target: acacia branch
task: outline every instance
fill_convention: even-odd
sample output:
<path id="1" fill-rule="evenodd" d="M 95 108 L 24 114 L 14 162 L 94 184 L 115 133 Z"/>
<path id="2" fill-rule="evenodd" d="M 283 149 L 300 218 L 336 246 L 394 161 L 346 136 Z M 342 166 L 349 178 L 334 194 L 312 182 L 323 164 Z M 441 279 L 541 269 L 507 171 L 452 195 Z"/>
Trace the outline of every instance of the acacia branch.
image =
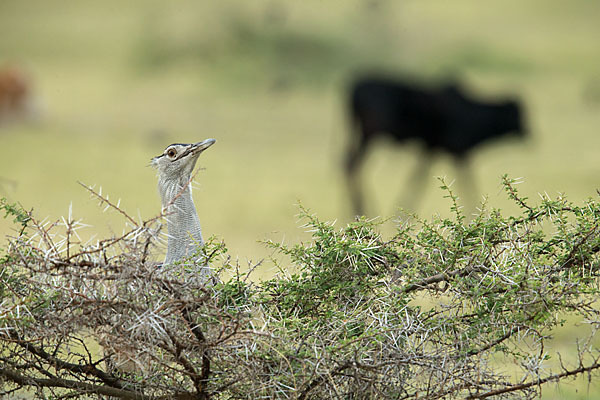
<path id="1" fill-rule="evenodd" d="M 99 369 L 93 363 L 85 364 L 75 364 L 64 361 L 48 353 L 42 349 L 25 340 L 19 338 L 16 334 L 12 334 L 11 339 L 14 343 L 47 362 L 53 366 L 58 370 L 62 369 L 74 373 L 84 374 L 98 378 L 108 386 L 121 389 L 123 386 L 123 382 L 119 379 Z"/>
<path id="2" fill-rule="evenodd" d="M 53 388 L 67 388 L 89 393 L 93 393 L 108 396 L 116 397 L 127 400 L 166 400 L 170 399 L 183 400 L 189 400 L 195 398 L 190 393 L 184 392 L 175 393 L 171 395 L 159 396 L 150 396 L 136 391 L 102 385 L 93 384 L 89 383 L 59 378 L 36 378 L 19 374 L 17 371 L 6 368 L 0 368 L 0 376 L 15 383 L 24 387 L 29 386 Z"/>
<path id="3" fill-rule="evenodd" d="M 103 196 L 99 193 L 95 191 L 92 187 L 85 184 L 79 181 L 77 182 L 94 196 L 98 198 L 101 202 L 105 203 L 112 208 L 121 214 L 132 223 L 134 227 L 138 227 L 139 225 L 130 215 L 120 208 L 119 204 L 115 204 L 111 202 L 108 198 Z"/>
<path id="4" fill-rule="evenodd" d="M 472 394 L 465 398 L 467 399 L 482 399 L 507 393 L 526 389 L 530 387 L 544 384 L 551 381 L 558 381 L 564 378 L 575 376 L 582 373 L 590 372 L 596 369 L 600 368 L 600 363 L 594 362 L 595 363 L 586 367 L 582 366 L 573 370 L 567 370 L 562 373 L 551 375 L 545 378 L 525 383 L 509 386 L 502 388 L 493 390 L 480 394 Z"/>
<path id="5" fill-rule="evenodd" d="M 519 330 L 519 328 L 518 327 L 514 327 L 506 333 L 495 340 L 485 345 L 478 349 L 474 349 L 467 352 L 467 356 L 471 357 L 488 350 L 499 344 L 503 342 L 509 338 Z"/>
<path id="6" fill-rule="evenodd" d="M 182 309 L 182 315 L 188 327 L 202 347 L 200 350 L 202 354 L 201 356 L 202 362 L 199 378 L 193 377 L 194 383 L 196 385 L 200 398 L 205 399 L 210 398 L 206 391 L 206 382 L 208 381 L 210 374 L 210 358 L 208 354 L 208 350 L 206 347 L 206 339 L 198 324 L 194 324 L 193 319 L 187 306 Z"/>
<path id="7" fill-rule="evenodd" d="M 335 376 L 340 374 L 352 365 L 352 362 L 348 361 L 337 367 L 333 370 L 325 374 L 321 374 L 317 376 L 311 381 L 304 386 L 306 387 L 302 391 L 297 398 L 298 400 L 302 400 L 306 399 L 309 393 L 315 388 L 320 385 L 325 381 L 327 377 L 331 376 Z"/>
<path id="8" fill-rule="evenodd" d="M 457 277 L 462 277 L 467 275 L 473 272 L 481 271 L 484 267 L 479 265 L 480 266 L 468 266 L 464 268 L 455 270 L 450 272 L 443 272 L 426 278 L 416 283 L 410 284 L 403 289 L 403 293 L 409 293 L 414 291 L 427 289 L 431 285 L 436 283 L 449 281 Z"/>
<path id="9" fill-rule="evenodd" d="M 175 357 L 178 361 L 183 367 L 192 381 L 197 392 L 199 394 L 203 392 L 203 388 L 201 380 L 199 375 L 193 365 L 185 356 L 183 351 L 184 347 L 177 339 L 173 334 L 169 332 L 169 336 L 173 344 L 174 348 L 173 350 Z"/>

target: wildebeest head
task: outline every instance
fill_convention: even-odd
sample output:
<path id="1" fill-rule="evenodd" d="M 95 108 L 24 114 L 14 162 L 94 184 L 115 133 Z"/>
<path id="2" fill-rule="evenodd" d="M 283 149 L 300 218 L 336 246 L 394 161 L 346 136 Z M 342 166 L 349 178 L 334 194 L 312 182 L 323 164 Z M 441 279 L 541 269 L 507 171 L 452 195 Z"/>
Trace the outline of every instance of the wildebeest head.
<path id="1" fill-rule="evenodd" d="M 516 100 L 510 100 L 505 102 L 504 107 L 504 116 L 503 121 L 505 126 L 501 127 L 504 131 L 509 132 L 516 134 L 521 137 L 526 136 L 527 131 L 524 125 L 523 117 L 523 109 L 519 101 L 515 99 Z"/>

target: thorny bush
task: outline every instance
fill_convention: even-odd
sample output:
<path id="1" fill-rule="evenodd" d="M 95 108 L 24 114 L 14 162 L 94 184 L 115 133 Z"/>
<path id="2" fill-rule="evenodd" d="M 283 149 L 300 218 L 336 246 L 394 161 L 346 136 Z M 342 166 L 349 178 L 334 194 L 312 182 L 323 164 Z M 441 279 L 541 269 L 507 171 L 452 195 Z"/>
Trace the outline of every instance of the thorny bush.
<path id="1" fill-rule="evenodd" d="M 302 227 L 312 233 L 312 241 L 291 246 L 270 242 L 280 272 L 268 280 L 250 279 L 256 263 L 242 273 L 221 242 L 212 239 L 200 250 L 221 279 L 220 283 L 205 283 L 196 272 L 200 266 L 184 262 L 163 267 L 150 259 L 160 241 L 161 216 L 140 223 L 102 195 L 91 190 L 103 205 L 122 213 L 128 226 L 122 235 L 82 245 L 77 232 L 82 224 L 69 216 L 56 222 L 39 220 L 19 206 L 2 201 L 0 208 L 14 218 L 17 228 L 0 257 L 0 384 L 4 396 L 27 390 L 42 398 L 212 399 L 342 399 L 535 398 L 544 384 L 599 370 L 599 352 L 593 345 L 600 323 L 597 307 L 600 240 L 598 232 L 600 205 L 595 199 L 576 206 L 561 196 L 534 204 L 517 192 L 515 180 L 502 178 L 507 194 L 521 209 L 519 216 L 506 216 L 484 203 L 472 220 L 467 221 L 449 187 L 441 183 L 452 204 L 453 218 L 399 223 L 394 237 L 382 238 L 377 220 L 360 219 L 340 229 L 301 209 Z M 589 334 L 574 345 L 575 358 L 565 363 L 546 346 L 550 336 L 565 318 L 577 318 L 589 327 Z"/>

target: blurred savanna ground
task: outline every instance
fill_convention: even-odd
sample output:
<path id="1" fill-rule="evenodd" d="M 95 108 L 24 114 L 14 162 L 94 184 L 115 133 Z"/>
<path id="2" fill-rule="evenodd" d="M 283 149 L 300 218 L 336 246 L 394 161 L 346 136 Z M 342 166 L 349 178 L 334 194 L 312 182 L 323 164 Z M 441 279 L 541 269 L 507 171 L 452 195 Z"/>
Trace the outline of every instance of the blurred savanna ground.
<path id="1" fill-rule="evenodd" d="M 510 212 L 516 211 L 500 191 L 500 175 L 526 178 L 520 190 L 535 201 L 538 193 L 564 192 L 575 202 L 595 195 L 599 186 L 600 110 L 600 3 L 581 0 L 479 1 L 470 0 L 396 1 L 373 0 L 288 2 L 271 0 L 251 1 L 79 1 L 75 2 L 3 0 L 0 4 L 0 64 L 19 65 L 31 79 L 38 116 L 29 120 L 0 123 L 0 194 L 54 221 L 67 213 L 71 202 L 74 216 L 93 226 L 80 232 L 83 240 L 121 232 L 124 222 L 117 213 L 104 213 L 76 181 L 100 187 L 131 214 L 147 219 L 161 211 L 154 173 L 148 161 L 172 142 L 193 142 L 214 136 L 218 143 L 202 155 L 194 195 L 205 235 L 222 237 L 242 264 L 270 256 L 260 239 L 295 241 L 305 237 L 295 217 L 298 201 L 325 219 L 348 221 L 351 215 L 341 169 L 348 132 L 345 110 L 348 84 L 362 71 L 384 71 L 431 82 L 459 79 L 478 97 L 518 95 L 526 105 L 529 141 L 508 140 L 484 146 L 474 153 L 473 162 L 477 193 L 488 195 L 490 204 Z M 393 216 L 420 153 L 415 145 L 398 148 L 383 140 L 369 157 L 363 176 L 368 189 L 369 215 Z M 434 165 L 427 191 L 416 212 L 424 218 L 435 213 L 449 215 L 449 204 L 437 188 L 436 174 L 452 180 L 457 173 L 448 157 L 441 156 Z M 547 398 L 600 398 L 598 386 L 581 381 L 546 390 Z M 557 348 L 573 342 L 578 328 L 570 326 L 557 338 Z M 0 235 L 12 233 L 10 221 L 1 220 Z"/>

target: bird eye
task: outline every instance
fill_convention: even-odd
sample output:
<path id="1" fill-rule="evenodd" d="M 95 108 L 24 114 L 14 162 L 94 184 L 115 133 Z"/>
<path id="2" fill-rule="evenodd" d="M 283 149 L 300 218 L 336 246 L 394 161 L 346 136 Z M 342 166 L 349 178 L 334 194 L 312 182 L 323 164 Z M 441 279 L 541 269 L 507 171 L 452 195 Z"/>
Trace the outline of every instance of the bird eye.
<path id="1" fill-rule="evenodd" d="M 167 156 L 170 158 L 172 158 L 176 156 L 177 154 L 176 150 L 174 149 L 169 149 L 167 152 Z"/>

